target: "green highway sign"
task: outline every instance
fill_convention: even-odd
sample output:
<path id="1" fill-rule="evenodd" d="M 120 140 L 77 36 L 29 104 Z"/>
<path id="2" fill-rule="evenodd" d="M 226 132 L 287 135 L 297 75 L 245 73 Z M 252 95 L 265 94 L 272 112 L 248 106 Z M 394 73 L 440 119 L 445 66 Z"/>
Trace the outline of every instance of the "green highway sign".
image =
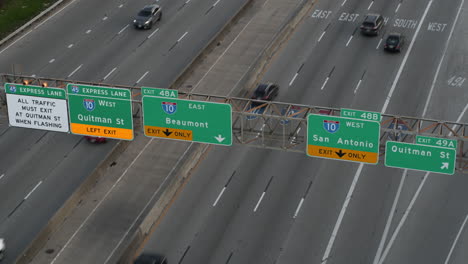
<path id="1" fill-rule="evenodd" d="M 375 121 L 380 122 L 381 120 L 381 113 L 375 112 L 365 111 L 357 110 L 342 108 L 340 112 L 340 116 L 343 117 L 353 118 L 367 120 Z"/>
<path id="2" fill-rule="evenodd" d="M 307 154 L 310 156 L 367 163 L 374 164 L 378 163 L 380 136 L 380 123 L 375 121 L 324 115 L 309 114 L 308 119 L 307 144 Z"/>
<path id="3" fill-rule="evenodd" d="M 230 104 L 168 98 L 148 96 L 144 96 L 142 100 L 143 108 L 143 114 L 144 132 L 146 136 L 197 142 L 223 145 L 232 146 L 232 109 Z"/>
<path id="4" fill-rule="evenodd" d="M 156 88 L 146 87 L 141 87 L 141 92 L 142 96 L 154 96 L 172 98 L 177 98 L 178 96 L 178 92 L 177 90 L 169 89 Z"/>
<path id="5" fill-rule="evenodd" d="M 74 84 L 68 84 L 67 88 L 70 123 L 70 129 L 73 134 L 86 135 L 129 140 L 133 140 L 134 136 L 133 131 L 133 123 L 132 112 L 131 93 L 129 89 L 124 89 L 105 87 Z"/>
<path id="6" fill-rule="evenodd" d="M 430 137 L 416 135 L 416 142 L 414 143 L 423 145 L 436 146 L 441 147 L 452 148 L 456 149 L 457 147 L 457 140 L 448 139 L 442 138 Z"/>
<path id="7" fill-rule="evenodd" d="M 424 171 L 447 174 L 453 175 L 455 171 L 456 150 L 452 148 L 447 148 L 425 145 L 391 141 L 387 141 L 386 145 L 385 166 Z"/>

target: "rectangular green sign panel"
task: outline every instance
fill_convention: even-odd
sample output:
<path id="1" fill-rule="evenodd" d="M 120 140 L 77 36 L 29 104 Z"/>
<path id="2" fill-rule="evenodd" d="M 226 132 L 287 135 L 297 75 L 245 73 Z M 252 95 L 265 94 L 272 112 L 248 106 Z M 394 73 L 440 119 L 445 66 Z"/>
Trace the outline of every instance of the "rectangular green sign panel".
<path id="1" fill-rule="evenodd" d="M 27 85 L 23 85 L 11 83 L 6 83 L 4 87 L 5 87 L 5 92 L 8 94 L 13 94 L 30 96 L 50 98 L 59 99 L 66 99 L 65 92 L 63 89 L 56 88 L 52 88 L 37 86 Z"/>
<path id="2" fill-rule="evenodd" d="M 432 137 L 422 136 L 417 135 L 416 138 L 416 142 L 414 143 L 423 145 L 436 146 L 441 147 L 452 148 L 456 149 L 457 147 L 457 140 L 456 140 L 441 138 Z"/>
<path id="3" fill-rule="evenodd" d="M 145 87 L 141 87 L 141 92 L 142 96 L 155 96 L 171 98 L 177 98 L 178 96 L 178 92 L 177 90 L 169 89 L 155 88 Z"/>
<path id="4" fill-rule="evenodd" d="M 144 96 L 142 100 L 143 106 L 143 112 L 144 132 L 146 136 L 189 141 L 213 144 L 225 145 L 232 146 L 232 109 L 230 104 L 168 98 Z"/>
<path id="5" fill-rule="evenodd" d="M 380 122 L 365 120 L 324 115 L 319 115 L 309 114 L 308 119 L 307 144 L 307 154 L 311 156 L 368 163 L 373 164 L 378 163 L 379 146 L 380 136 Z"/>
<path id="6" fill-rule="evenodd" d="M 380 122 L 381 120 L 381 113 L 375 112 L 365 111 L 350 109 L 342 108 L 340 112 L 340 116 L 343 117 L 353 118 L 360 119 L 375 121 Z"/>
<path id="7" fill-rule="evenodd" d="M 131 94 L 130 90 L 126 89 L 113 88 L 74 84 L 67 84 L 68 103 L 70 120 L 70 131 L 74 134 L 86 135 L 112 138 L 128 140 L 133 140 L 133 124 L 132 111 Z"/>
<path id="8" fill-rule="evenodd" d="M 392 141 L 387 141 L 386 145 L 385 166 L 424 171 L 447 174 L 453 175 L 455 171 L 456 150 L 452 148 L 446 148 L 434 146 L 416 144 Z"/>

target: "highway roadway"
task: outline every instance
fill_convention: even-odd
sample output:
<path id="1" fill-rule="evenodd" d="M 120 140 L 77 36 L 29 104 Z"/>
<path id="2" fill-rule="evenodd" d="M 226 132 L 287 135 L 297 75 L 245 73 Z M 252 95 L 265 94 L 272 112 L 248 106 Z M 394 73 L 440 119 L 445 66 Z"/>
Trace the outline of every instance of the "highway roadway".
<path id="1" fill-rule="evenodd" d="M 464 188 L 468 183 L 464 175 L 457 173 L 451 176 L 404 170 L 384 167 L 383 161 L 375 166 L 311 158 L 300 154 L 269 150 L 249 149 L 241 145 L 228 148 L 215 147 L 200 166 L 149 240 L 143 251 L 166 255 L 169 263 L 376 263 L 466 263 L 466 252 L 463 239 L 468 239 L 465 224 L 468 218 L 467 193 Z M 279 101 L 330 107 L 360 109 L 392 114 L 423 117 L 462 122 L 467 122 L 466 64 L 468 4 L 463 0 L 450 1 L 436 0 L 397 1 L 319 0 L 306 22 L 301 25 L 265 75 L 264 80 L 278 83 L 281 87 Z M 360 36 L 358 27 L 366 13 L 380 13 L 386 18 L 385 32 L 377 37 Z M 387 33 L 397 31 L 407 36 L 407 42 L 400 54 L 391 54 L 383 52 L 382 39 Z"/>
<path id="2" fill-rule="evenodd" d="M 244 4 L 247 0 L 227 1 L 195 0 L 191 1 L 179 0 L 174 1 L 164 0 L 158 1 L 163 11 L 162 21 L 154 25 L 153 29 L 142 31 L 133 29 L 131 22 L 136 14 L 149 1 L 111 1 L 71 0 L 44 21 L 36 25 L 16 40 L 0 49 L 0 72 L 21 74 L 77 80 L 140 86 L 168 87 L 199 52 Z M 62 204 L 113 148 L 116 142 L 111 140 L 103 145 L 88 144 L 82 137 L 61 133 L 54 133 L 30 129 L 8 128 L 3 124 L 0 140 L 0 150 L 4 154 L 0 162 L 0 237 L 5 237 L 8 249 L 4 263 L 13 263 L 14 259 L 21 253 Z"/>

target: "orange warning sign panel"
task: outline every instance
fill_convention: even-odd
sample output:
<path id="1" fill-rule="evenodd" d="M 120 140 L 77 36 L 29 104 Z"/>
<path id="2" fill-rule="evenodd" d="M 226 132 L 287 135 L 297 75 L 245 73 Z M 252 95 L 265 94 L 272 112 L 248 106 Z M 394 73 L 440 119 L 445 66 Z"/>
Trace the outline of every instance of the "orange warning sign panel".
<path id="1" fill-rule="evenodd" d="M 378 153 L 369 152 L 353 150 L 336 148 L 319 146 L 312 145 L 308 145 L 307 150 L 307 154 L 311 156 L 321 157 L 325 158 L 341 160 L 345 160 L 358 162 L 373 163 L 378 163 Z"/>
<path id="2" fill-rule="evenodd" d="M 70 131 L 74 134 L 88 135 L 92 136 L 101 137 L 113 138 L 129 140 L 133 140 L 133 129 L 128 129 L 109 127 L 92 125 L 84 124 L 70 123 Z"/>
<path id="3" fill-rule="evenodd" d="M 144 126 L 144 132 L 146 136 L 153 137 L 166 138 L 184 140 L 188 141 L 192 141 L 193 139 L 193 133 L 191 130 L 187 130 L 170 128 L 162 127 L 148 126 Z"/>

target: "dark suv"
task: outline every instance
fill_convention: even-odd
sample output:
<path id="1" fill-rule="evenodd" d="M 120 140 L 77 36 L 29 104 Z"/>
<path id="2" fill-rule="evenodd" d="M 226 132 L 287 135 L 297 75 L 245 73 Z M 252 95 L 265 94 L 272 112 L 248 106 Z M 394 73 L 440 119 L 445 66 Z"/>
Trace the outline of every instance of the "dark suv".
<path id="1" fill-rule="evenodd" d="M 360 27 L 362 33 L 368 35 L 378 35 L 384 23 L 384 19 L 381 15 L 377 14 L 367 14 L 365 18 Z"/>
<path id="2" fill-rule="evenodd" d="M 138 28 L 150 29 L 152 26 L 154 22 L 159 21 L 161 20 L 162 14 L 161 8 L 157 5 L 146 5 L 137 15 L 137 16 L 133 22 L 135 27 Z"/>

